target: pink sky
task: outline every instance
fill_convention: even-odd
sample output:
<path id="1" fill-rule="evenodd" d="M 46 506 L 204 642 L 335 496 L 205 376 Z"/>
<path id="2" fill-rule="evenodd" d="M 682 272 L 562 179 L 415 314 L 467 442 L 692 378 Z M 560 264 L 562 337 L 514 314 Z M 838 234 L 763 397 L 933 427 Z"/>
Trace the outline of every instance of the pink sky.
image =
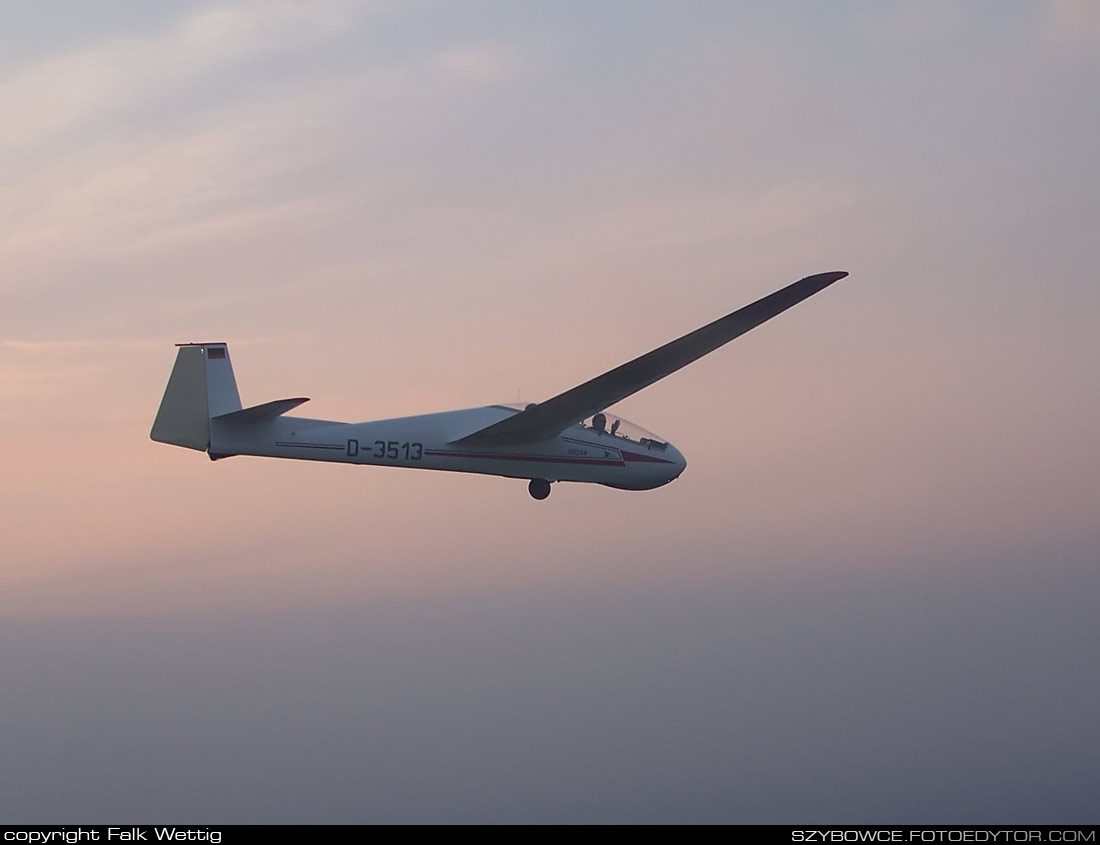
<path id="1" fill-rule="evenodd" d="M 940 15 L 857 11 L 829 22 L 840 51 L 778 49 L 778 42 L 720 51 L 737 20 L 719 12 L 714 33 L 687 26 L 653 61 L 627 45 L 592 56 L 560 30 L 431 33 L 404 54 L 343 58 L 356 32 L 395 25 L 400 15 L 336 3 L 317 13 L 292 5 L 195 8 L 82 44 L 41 44 L 3 74 L 8 203 L 0 251 L 6 270 L 0 361 L 6 439 L 4 613 L 124 613 L 133 592 L 156 595 L 165 609 L 219 604 L 346 600 L 358 595 L 530 586 L 548 580 L 660 577 L 671 563 L 710 572 L 758 565 L 879 567 L 900 548 L 942 552 L 1093 536 L 1100 461 L 1091 440 L 1100 420 L 1094 382 L 1096 288 L 1089 283 L 1096 162 L 1073 157 L 1087 117 L 1056 98 L 1095 77 L 1095 58 L 1063 30 L 1087 8 L 1063 3 L 988 33 L 964 62 L 955 44 L 981 25 L 975 10 Z M 178 340 L 229 340 L 246 402 L 306 393 L 316 414 L 353 421 L 551 395 L 803 275 L 838 266 L 852 278 L 749 337 L 624 403 L 618 411 L 677 443 L 690 462 L 680 482 L 647 495 L 568 487 L 539 508 L 507 480 L 237 460 L 211 465 L 196 454 L 152 444 L 146 436 Z M 633 62 L 636 86 L 607 69 Z M 892 47 L 942 58 L 890 59 Z M 1026 44 L 1031 54 L 992 75 Z"/>
<path id="2" fill-rule="evenodd" d="M 877 821 L 1075 823 L 1094 816 L 1100 473 L 1096 254 L 1100 5 L 1092 2 L 743 4 L 720 2 L 136 2 L 5 5 L 0 14 L 0 506 L 0 668 L 6 689 L 0 715 L 0 818 L 25 821 L 208 819 L 234 821 Z M 217 461 L 148 439 L 178 341 L 229 341 L 244 403 L 306 395 L 313 416 L 358 421 L 551 396 L 808 274 L 840 268 L 851 277 L 612 410 L 674 442 L 689 463 L 677 482 L 646 494 L 567 484 L 535 503 L 519 480 L 244 458 Z"/>

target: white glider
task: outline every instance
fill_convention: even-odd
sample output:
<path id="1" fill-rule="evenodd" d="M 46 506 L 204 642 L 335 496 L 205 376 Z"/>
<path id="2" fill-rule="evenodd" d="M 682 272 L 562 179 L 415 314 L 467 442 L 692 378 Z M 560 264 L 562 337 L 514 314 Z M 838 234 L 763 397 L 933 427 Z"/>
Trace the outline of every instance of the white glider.
<path id="1" fill-rule="evenodd" d="M 286 413 L 309 400 L 302 398 L 281 399 L 243 409 L 226 343 L 182 343 L 150 434 L 153 440 L 207 452 L 212 460 L 238 455 L 245 455 L 479 473 L 529 480 L 529 492 L 535 499 L 546 499 L 553 481 L 596 483 L 625 490 L 649 490 L 671 482 L 683 472 L 687 461 L 672 444 L 604 410 L 689 364 L 848 275 L 840 271 L 812 275 L 544 402 L 526 405 L 505 404 L 369 422 L 349 423 L 290 416 Z"/>

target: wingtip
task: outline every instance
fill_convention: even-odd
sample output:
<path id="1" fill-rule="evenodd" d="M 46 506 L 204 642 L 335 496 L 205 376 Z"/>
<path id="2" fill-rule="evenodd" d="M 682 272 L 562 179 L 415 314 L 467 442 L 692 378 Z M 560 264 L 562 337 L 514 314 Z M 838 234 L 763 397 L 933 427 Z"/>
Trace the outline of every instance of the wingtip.
<path id="1" fill-rule="evenodd" d="M 790 287 L 803 291 L 818 292 L 849 275 L 848 271 L 830 271 L 809 275 L 795 283 Z"/>

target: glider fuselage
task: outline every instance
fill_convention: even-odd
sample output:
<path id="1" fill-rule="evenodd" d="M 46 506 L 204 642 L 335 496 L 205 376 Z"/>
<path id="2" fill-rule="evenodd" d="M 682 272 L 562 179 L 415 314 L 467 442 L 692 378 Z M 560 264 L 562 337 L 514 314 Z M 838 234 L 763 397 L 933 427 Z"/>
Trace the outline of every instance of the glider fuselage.
<path id="1" fill-rule="evenodd" d="M 606 423 L 602 432 L 586 421 L 568 428 L 556 436 L 529 443 L 488 448 L 452 442 L 520 411 L 507 404 L 359 423 L 349 423 L 279 415 L 262 423 L 211 419 L 209 455 L 214 459 L 237 455 L 246 455 L 487 474 L 516 478 L 597 483 L 626 490 L 647 490 L 666 484 L 682 474 L 687 462 L 674 446 L 629 425 L 613 434 Z"/>

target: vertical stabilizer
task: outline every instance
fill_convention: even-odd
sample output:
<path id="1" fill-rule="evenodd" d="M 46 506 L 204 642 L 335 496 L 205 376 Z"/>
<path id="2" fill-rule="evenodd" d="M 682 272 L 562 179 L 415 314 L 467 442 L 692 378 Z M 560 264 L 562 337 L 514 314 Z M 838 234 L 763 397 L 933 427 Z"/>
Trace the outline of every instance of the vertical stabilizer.
<path id="1" fill-rule="evenodd" d="M 223 344 L 210 344 L 202 346 L 205 356 L 206 391 L 208 402 L 208 416 L 213 417 L 241 410 L 242 406 L 227 346 Z"/>
<path id="2" fill-rule="evenodd" d="M 203 451 L 210 447 L 210 418 L 242 409 L 227 346 L 221 343 L 212 344 L 180 344 L 175 363 L 150 435 L 153 440 Z"/>

